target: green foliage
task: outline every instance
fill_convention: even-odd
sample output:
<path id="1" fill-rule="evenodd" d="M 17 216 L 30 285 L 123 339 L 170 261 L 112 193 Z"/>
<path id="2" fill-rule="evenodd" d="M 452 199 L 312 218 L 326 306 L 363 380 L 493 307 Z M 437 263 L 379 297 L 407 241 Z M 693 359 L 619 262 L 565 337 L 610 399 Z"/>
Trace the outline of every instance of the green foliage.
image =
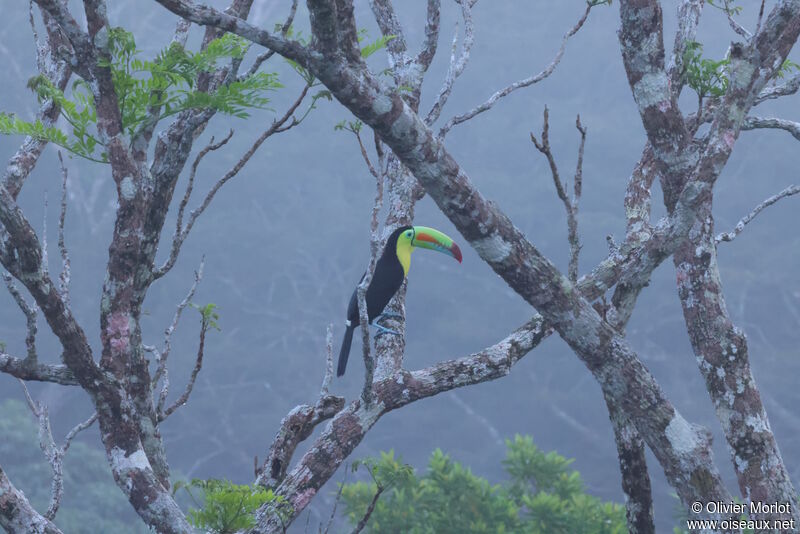
<path id="1" fill-rule="evenodd" d="M 198 305 L 194 303 L 190 303 L 191 306 L 199 311 L 202 318 L 202 326 L 203 330 L 208 330 L 208 328 L 212 328 L 218 331 L 220 331 L 217 321 L 221 318 L 217 310 L 217 305 L 213 303 L 209 303 L 203 306 Z"/>
<path id="2" fill-rule="evenodd" d="M 334 126 L 334 131 L 347 131 L 358 134 L 362 130 L 363 124 L 360 120 L 352 121 L 342 120 Z"/>
<path id="3" fill-rule="evenodd" d="M 132 34 L 121 28 L 112 28 L 109 33 L 109 58 L 100 60 L 99 65 L 110 69 L 124 129 L 131 136 L 152 120 L 152 110 L 160 109 L 159 120 L 189 109 L 211 109 L 240 118 L 247 118 L 249 109 L 265 109 L 269 101 L 266 94 L 281 87 L 276 74 L 259 72 L 245 78 L 220 85 L 215 91 L 209 93 L 198 88 L 198 84 L 204 75 L 215 70 L 222 61 L 242 60 L 248 46 L 245 40 L 230 33 L 210 42 L 205 49 L 197 53 L 191 53 L 175 42 L 163 50 L 151 61 L 141 59 Z M 28 85 L 41 100 L 53 100 L 61 107 L 62 115 L 72 128 L 71 136 L 55 127 L 46 127 L 39 121 L 27 122 L 8 114 L 0 113 L 0 133 L 28 135 L 59 145 L 76 155 L 95 161 L 106 162 L 108 158 L 96 133 L 97 114 L 93 93 L 83 79 L 74 82 L 68 97 L 43 76 L 31 78 Z"/>
<path id="4" fill-rule="evenodd" d="M 381 496 L 367 525 L 367 531 L 373 533 L 448 534 L 477 533 L 566 534 L 578 532 L 589 534 L 624 533 L 626 529 L 624 509 L 616 504 L 603 502 L 586 493 L 578 473 L 569 469 L 571 461 L 554 452 L 546 453 L 539 451 L 530 437 L 515 436 L 514 440 L 507 440 L 508 452 L 503 464 L 510 477 L 509 483 L 494 485 L 474 474 L 438 449 L 431 456 L 426 475 L 419 477 L 391 453 L 382 453 L 380 458 L 364 460 L 356 465 L 369 465 L 372 483 L 359 482 L 343 485 L 342 498 L 348 519 L 355 525 L 363 516 L 379 487 L 388 488 Z"/>
<path id="5" fill-rule="evenodd" d="M 367 44 L 361 48 L 361 57 L 365 59 L 372 55 L 376 52 L 386 47 L 389 42 L 397 37 L 396 35 L 383 35 L 376 40 Z M 362 42 L 368 38 L 368 31 L 365 29 L 361 29 L 358 33 L 358 40 L 360 44 Z"/>
<path id="6" fill-rule="evenodd" d="M 783 79 L 785 76 L 793 71 L 800 71 L 800 64 L 794 62 L 788 59 L 786 59 L 776 73 L 775 78 Z"/>
<path id="7" fill-rule="evenodd" d="M 731 15 L 737 15 L 741 13 L 744 7 L 734 5 L 736 0 L 706 0 L 707 4 L 710 6 L 725 12 L 726 14 Z"/>
<path id="8" fill-rule="evenodd" d="M 684 53 L 684 80 L 698 95 L 700 100 L 707 96 L 719 97 L 725 94 L 728 86 L 727 67 L 730 63 L 728 58 L 717 61 L 702 57 L 702 43 L 692 41 L 687 43 L 687 47 Z"/>
<path id="9" fill-rule="evenodd" d="M 216 534 L 231 534 L 241 530 L 249 529 L 255 526 L 254 512 L 265 503 L 278 501 L 272 490 L 268 490 L 261 487 L 251 487 L 247 485 L 238 485 L 226 480 L 208 479 L 193 479 L 188 482 L 176 482 L 173 489 L 173 494 L 182 489 L 186 491 L 198 507 L 189 510 L 188 519 L 193 526 L 199 529 Z M 202 494 L 202 505 L 195 498 L 192 489 L 197 490 Z"/>

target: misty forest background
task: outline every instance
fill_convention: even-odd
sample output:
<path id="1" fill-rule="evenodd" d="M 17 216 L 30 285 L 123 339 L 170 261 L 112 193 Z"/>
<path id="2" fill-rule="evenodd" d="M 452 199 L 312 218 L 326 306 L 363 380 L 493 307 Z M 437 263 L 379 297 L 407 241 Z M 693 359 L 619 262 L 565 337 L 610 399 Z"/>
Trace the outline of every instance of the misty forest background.
<path id="1" fill-rule="evenodd" d="M 173 473 L 176 477 L 228 478 L 240 483 L 253 482 L 253 456 L 263 456 L 283 416 L 295 405 L 315 399 L 324 370 L 325 330 L 333 322 L 336 351 L 341 338 L 347 301 L 369 258 L 369 216 L 376 188 L 351 133 L 334 131 L 335 124 L 352 116 L 337 103 L 323 101 L 300 127 L 269 139 L 240 174 L 223 188 L 188 238 L 176 268 L 150 290 L 143 325 L 146 343 L 158 343 L 204 254 L 205 274 L 194 301 L 219 305 L 221 331 L 208 334 L 204 366 L 191 399 L 162 429 Z M 532 146 L 528 132 L 540 133 L 544 104 L 550 107 L 551 144 L 564 173 L 574 167 L 579 137 L 573 124 L 577 113 L 588 130 L 579 226 L 583 245 L 581 267 L 593 266 L 607 255 L 606 235 L 624 237 L 625 222 L 622 204 L 626 182 L 646 139 L 619 55 L 617 6 L 593 9 L 585 27 L 570 41 L 561 64 L 549 79 L 499 102 L 494 109 L 451 131 L 446 143 L 486 197 L 496 201 L 532 241 L 566 271 L 568 252 L 564 209 L 556 196 L 545 158 Z M 490 482 L 504 480 L 505 437 L 531 434 L 539 447 L 574 459 L 589 492 L 605 500 L 622 501 L 615 445 L 600 387 L 559 337 L 551 336 L 505 378 L 437 396 L 388 415 L 367 436 L 351 460 L 391 449 L 422 472 L 437 446 Z M 800 372 L 800 237 L 797 198 L 790 198 L 765 211 L 734 242 L 720 245 L 719 261 L 731 319 L 748 334 L 753 371 L 793 482 L 800 482 L 800 390 L 795 386 Z M 467 246 L 462 265 L 425 252 L 414 255 L 407 301 L 406 368 L 419 368 L 443 359 L 466 355 L 493 343 L 530 317 L 533 311 Z M 544 68 L 586 5 L 582 0 L 540 2 L 479 2 L 473 11 L 477 36 L 471 59 L 443 113 L 443 120 L 477 105 L 499 88 Z M 628 339 L 679 410 L 692 422 L 711 428 L 719 467 L 729 487 L 737 487 L 726 446 L 689 344 L 670 262 L 657 269 L 628 326 Z M 66 241 L 72 255 L 72 305 L 99 354 L 97 311 L 114 216 L 115 188 L 104 165 L 73 158 L 66 161 L 69 173 Z M 716 231 L 727 231 L 759 202 L 797 180 L 800 157 L 797 141 L 783 131 L 744 132 L 716 187 Z M 34 47 L 26 7 L 4 0 L 0 5 L 0 109 L 31 119 L 38 105 L 25 83 L 36 73 Z M 16 379 L 0 374 L 0 452 L 5 470 L 26 494 L 48 493 L 48 471 L 33 433 L 26 451 L 3 447 L 15 407 L 6 399 L 24 400 Z M 196 146 L 233 128 L 236 133 L 225 149 L 207 155 L 199 170 L 197 191 L 211 186 L 267 126 L 275 114 L 266 109 L 245 120 L 217 115 Z M 145 59 L 168 44 L 176 18 L 154 3 L 130 0 L 110 2 L 110 23 L 132 30 Z M 49 196 L 48 236 L 54 251 L 61 179 L 55 148 L 49 147 L 21 195 L 20 204 L 41 232 L 46 192 Z M 30 383 L 32 394 L 48 405 L 57 437 L 91 413 L 91 405 L 81 389 Z M 184 384 L 194 364 L 200 315 L 188 311 L 172 341 L 171 382 Z M 706 57 L 721 58 L 734 36 L 722 12 L 709 8 L 701 19 L 698 34 Z M 431 69 L 420 109 L 427 109 L 446 70 L 457 5 L 444 3 L 439 53 Z M 0 339 L 11 352 L 24 353 L 24 317 L 4 290 L 0 294 Z M 657 462 L 649 455 L 658 531 L 672 529 L 676 502 Z M 280 112 L 295 97 L 303 82 L 277 55 L 264 70 L 278 72 L 284 87 L 273 94 L 272 108 Z M 415 1 L 397 3 L 410 42 L 421 41 L 425 7 Z M 256 3 L 250 21 L 269 28 L 284 19 L 289 2 L 262 0 Z M 334 382 L 332 392 L 355 399 L 363 381 L 361 357 L 353 357 L 347 376 Z M 435 227 L 464 242 L 427 197 L 417 207 L 416 223 Z M 340 475 L 335 477 L 309 507 L 312 526 L 329 517 Z M 110 479 L 95 426 L 77 439 L 96 451 L 97 465 L 79 467 Z M 762 104 L 762 114 L 797 120 L 796 97 Z M 39 351 L 43 360 L 56 361 L 57 342 L 47 328 L 40 328 Z M 366 2 L 357 2 L 356 19 L 373 39 L 380 35 Z M 0 136 L 0 160 L 7 160 L 22 138 Z M 107 510 L 141 525 L 120 492 L 118 505 Z M 675 34 L 674 5 L 664 3 L 665 37 Z M 67 480 L 64 507 L 79 506 L 78 488 Z M 696 94 L 686 89 L 680 102 L 685 112 L 696 108 Z M 26 483 L 35 462 L 42 464 L 39 486 Z M 376 72 L 386 65 L 383 51 L 368 59 Z M 654 185 L 654 216 L 663 214 L 660 189 Z M 308 33 L 305 9 L 301 2 L 297 29 Z M 199 42 L 201 32 L 194 27 L 189 46 Z M 69 451 L 65 469 L 77 469 Z M 303 531 L 304 516 L 290 530 Z M 747 8 L 744 20 L 756 20 Z"/>

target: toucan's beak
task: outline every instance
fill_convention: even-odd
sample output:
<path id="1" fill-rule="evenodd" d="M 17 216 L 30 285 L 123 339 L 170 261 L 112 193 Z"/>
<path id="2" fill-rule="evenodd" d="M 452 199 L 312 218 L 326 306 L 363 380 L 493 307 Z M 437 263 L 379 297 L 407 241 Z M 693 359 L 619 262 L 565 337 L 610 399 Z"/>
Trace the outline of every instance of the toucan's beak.
<path id="1" fill-rule="evenodd" d="M 462 262 L 462 254 L 457 244 L 449 237 L 443 233 L 433 228 L 422 226 L 413 226 L 414 234 L 411 244 L 414 247 L 424 248 L 438 251 L 450 255 L 460 263 Z"/>

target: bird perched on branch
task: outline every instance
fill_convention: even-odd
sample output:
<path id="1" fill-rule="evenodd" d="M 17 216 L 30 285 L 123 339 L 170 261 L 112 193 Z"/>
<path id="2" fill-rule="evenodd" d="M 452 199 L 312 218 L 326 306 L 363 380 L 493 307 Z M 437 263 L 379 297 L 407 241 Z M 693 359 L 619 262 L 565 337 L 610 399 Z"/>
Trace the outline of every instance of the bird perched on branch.
<path id="1" fill-rule="evenodd" d="M 372 326 L 374 318 L 381 316 L 388 317 L 383 311 L 391 299 L 399 289 L 409 270 L 411 254 L 415 248 L 424 248 L 448 254 L 460 263 L 462 259 L 461 251 L 451 238 L 436 229 L 422 226 L 405 226 L 395 230 L 389 237 L 382 253 L 376 264 L 373 276 L 367 289 L 365 297 L 369 322 Z M 337 372 L 337 376 L 342 376 L 345 371 L 355 328 L 360 324 L 357 291 L 357 286 L 350 300 L 347 313 L 346 329 L 339 356 Z M 374 324 L 382 333 L 399 334 L 378 324 Z M 367 273 L 363 273 L 362 282 Z"/>

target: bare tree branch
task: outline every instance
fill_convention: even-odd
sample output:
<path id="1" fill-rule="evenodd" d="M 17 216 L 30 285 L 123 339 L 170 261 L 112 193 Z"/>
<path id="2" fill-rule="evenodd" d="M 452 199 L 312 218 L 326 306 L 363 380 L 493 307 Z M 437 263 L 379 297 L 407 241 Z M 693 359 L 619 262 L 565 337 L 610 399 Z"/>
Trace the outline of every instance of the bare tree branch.
<path id="1" fill-rule="evenodd" d="M 356 133 L 362 152 L 376 181 L 376 195 L 374 200 L 370 222 L 370 258 L 367 271 L 358 285 L 356 290 L 360 325 L 362 336 L 362 351 L 365 368 L 365 376 L 362 391 L 362 399 L 365 405 L 369 405 L 372 400 L 372 393 L 375 362 L 370 353 L 370 343 L 368 310 L 366 300 L 366 293 L 373 276 L 379 253 L 381 241 L 379 233 L 379 221 L 378 217 L 383 204 L 384 185 L 383 176 L 379 174 L 372 167 L 357 131 Z"/>
<path id="2" fill-rule="evenodd" d="M 474 43 L 474 25 L 471 13 L 471 4 L 468 2 L 460 2 L 461 8 L 461 12 L 464 23 L 464 36 L 461 53 L 458 57 L 456 56 L 458 32 L 457 26 L 453 36 L 450 63 L 442 86 L 434 101 L 433 105 L 425 118 L 425 123 L 429 125 L 433 124 L 439 117 L 451 93 L 456 80 L 463 72 L 470 58 L 471 49 Z"/>
<path id="3" fill-rule="evenodd" d="M 353 529 L 352 534 L 358 534 L 363 531 L 373 512 L 381 495 L 385 491 L 386 487 L 377 483 L 377 488 L 375 493 L 368 506 L 363 516 L 359 521 L 355 528 Z"/>
<path id="4" fill-rule="evenodd" d="M 202 257 L 199 267 L 194 274 L 194 280 L 185 298 L 178 304 L 170 326 L 165 330 L 164 335 L 163 349 L 159 351 L 154 347 L 145 347 L 145 349 L 156 354 L 157 368 L 152 380 L 151 387 L 154 390 L 159 380 L 163 377 L 163 382 L 156 409 L 156 413 L 163 414 L 165 404 L 169 389 L 169 379 L 167 361 L 171 351 L 171 337 L 178 325 L 181 316 L 186 307 L 190 304 L 203 275 L 204 261 Z"/>
<path id="5" fill-rule="evenodd" d="M 440 0 L 428 0 L 427 5 L 427 12 L 425 30 L 425 39 L 415 61 L 419 65 L 426 71 L 430 65 L 437 51 L 438 45 L 440 26 Z"/>
<path id="6" fill-rule="evenodd" d="M 50 382 L 59 384 L 72 386 L 79 385 L 79 382 L 72 371 L 66 365 L 51 365 L 39 363 L 32 365 L 30 360 L 18 358 L 7 354 L 4 350 L 0 350 L 0 371 L 20 379 L 28 381 L 35 381 Z"/>
<path id="7" fill-rule="evenodd" d="M 67 170 L 64 164 L 61 151 L 58 151 L 58 156 L 63 178 L 62 183 L 62 190 L 60 206 L 60 213 L 58 231 L 58 246 L 62 260 L 62 269 L 59 278 L 59 291 L 66 306 L 70 306 L 69 287 L 71 275 L 69 254 L 65 242 L 65 222 L 67 206 L 67 183 L 68 177 Z"/>
<path id="8" fill-rule="evenodd" d="M 718 234 L 715 238 L 716 243 L 733 241 L 744 229 L 746 225 L 752 221 L 761 211 L 782 199 L 800 193 L 800 186 L 792 185 L 786 188 L 777 194 L 770 197 L 759 204 L 749 213 L 738 222 L 732 231 Z"/>
<path id="9" fill-rule="evenodd" d="M 56 527 L 52 522 L 40 514 L 31 506 L 24 493 L 15 488 L 0 465 L 0 527 L 11 533 L 33 532 L 45 534 L 62 534 L 61 530 Z"/>
<path id="10" fill-rule="evenodd" d="M 800 123 L 784 119 L 776 118 L 771 118 L 748 116 L 742 124 L 742 130 L 767 129 L 781 129 L 791 134 L 796 139 L 800 142 Z"/>
<path id="11" fill-rule="evenodd" d="M 679 96 L 684 84 L 684 80 L 683 76 L 685 67 L 684 62 L 684 56 L 690 42 L 696 41 L 696 35 L 697 27 L 704 4 L 703 0 L 682 0 L 678 8 L 678 21 L 679 27 L 676 33 L 673 47 L 673 51 L 667 71 L 669 76 L 670 84 L 675 95 Z"/>
<path id="12" fill-rule="evenodd" d="M 239 76 L 239 80 L 245 79 L 255 74 L 263 63 L 271 58 L 275 53 L 275 51 L 269 48 L 268 50 L 257 56 L 253 64 L 247 72 Z M 292 26 L 295 17 L 298 4 L 298 0 L 292 0 L 292 4 L 286 20 L 282 26 L 280 32 L 281 37 L 285 38 Z"/>
<path id="13" fill-rule="evenodd" d="M 431 367 L 413 372 L 402 371 L 374 383 L 374 401 L 369 406 L 357 399 L 336 414 L 295 468 L 289 472 L 275 490 L 277 494 L 289 500 L 291 519 L 301 512 L 319 489 L 324 481 L 328 480 L 382 415 L 416 401 L 454 389 L 499 378 L 508 374 L 512 366 L 542 341 L 551 331 L 544 326 L 540 316 L 533 319 L 496 344 L 472 355 L 460 359 L 444 361 Z M 272 511 L 273 505 L 267 504 L 256 513 L 258 532 L 281 532 L 281 522 Z"/>
<path id="14" fill-rule="evenodd" d="M 202 317 L 200 334 L 195 366 L 192 371 L 188 382 L 182 394 L 167 408 L 162 413 L 159 409 L 159 420 L 162 421 L 169 417 L 172 413 L 180 407 L 186 404 L 193 389 L 197 376 L 202 368 L 205 344 L 205 338 L 209 328 L 212 328 L 211 322 L 212 320 L 203 313 Z M 159 405 L 163 405 L 160 398 Z"/>
<path id="15" fill-rule="evenodd" d="M 44 515 L 46 519 L 53 521 L 59 509 L 63 493 L 63 459 L 72 441 L 78 433 L 90 427 L 97 420 L 97 413 L 93 414 L 90 418 L 74 427 L 67 435 L 63 445 L 57 446 L 53 437 L 47 407 L 33 400 L 24 381 L 19 379 L 29 408 L 39 423 L 39 441 L 40 447 L 51 467 L 52 472 L 51 485 L 51 497 L 48 509 Z"/>
<path id="16" fill-rule="evenodd" d="M 55 22 L 46 11 L 41 10 L 47 31 L 47 44 L 40 43 L 35 31 L 32 18 L 31 22 L 37 46 L 37 61 L 40 73 L 46 76 L 50 82 L 61 90 L 64 90 L 73 71 L 67 63 L 58 57 L 58 51 L 68 45 Z M 10 159 L 3 174 L 1 182 L 15 200 L 27 177 L 33 169 L 46 145 L 45 141 L 28 136 L 17 151 Z M 41 120 L 45 127 L 51 126 L 59 116 L 60 109 L 52 100 L 48 99 L 41 104 L 36 116 L 36 120 Z"/>
<path id="17" fill-rule="evenodd" d="M 307 95 L 310 86 L 306 84 L 298 97 L 282 117 L 274 120 L 269 128 L 256 139 L 251 146 L 230 170 L 225 173 L 211 188 L 200 205 L 190 212 L 187 222 L 183 227 L 176 226 L 169 257 L 162 266 L 154 270 L 153 277 L 157 279 L 165 275 L 174 265 L 177 260 L 182 245 L 196 221 L 210 204 L 219 189 L 232 178 L 236 176 L 252 157 L 265 140 L 274 134 L 284 132 L 300 123 L 293 115 Z M 233 133 L 232 130 L 227 137 L 217 144 L 211 143 L 199 153 L 193 164 L 188 186 L 180 206 L 178 224 L 182 222 L 182 215 L 191 194 L 196 170 L 203 156 L 210 151 L 215 150 L 227 143 Z"/>
<path id="18" fill-rule="evenodd" d="M 27 349 L 26 365 L 35 366 L 37 363 L 37 351 L 36 346 L 37 324 L 38 308 L 35 303 L 31 307 L 26 301 L 15 285 L 11 276 L 7 273 L 3 273 L 2 277 L 10 294 L 26 318 L 27 335 L 25 341 Z"/>
<path id="19" fill-rule="evenodd" d="M 800 73 L 797 73 L 783 83 L 766 87 L 758 95 L 755 100 L 754 105 L 757 105 L 767 100 L 781 98 L 779 97 L 795 94 L 800 88 Z"/>
<path id="20" fill-rule="evenodd" d="M 538 83 L 551 75 L 562 59 L 568 40 L 578 32 L 584 24 L 591 10 L 595 4 L 587 3 L 586 9 L 575 25 L 564 35 L 559 49 L 551 62 L 539 73 L 514 83 L 495 93 L 484 102 L 471 110 L 450 119 L 439 131 L 438 135 L 443 138 L 453 127 L 469 120 L 493 107 L 496 102 L 517 90 Z M 438 113 L 433 114 L 433 109 L 424 122 L 429 125 L 436 121 Z M 462 8 L 468 3 L 462 2 Z"/>
<path id="21" fill-rule="evenodd" d="M 530 136 L 531 140 L 535 146 L 547 159 L 558 196 L 565 208 L 568 226 L 568 241 L 570 245 L 570 257 L 568 271 L 568 277 L 574 284 L 578 280 L 578 265 L 581 246 L 578 230 L 577 216 L 582 187 L 582 173 L 583 157 L 586 135 L 586 128 L 582 126 L 579 115 L 576 120 L 576 126 L 581 136 L 581 140 L 578 152 L 578 158 L 574 180 L 574 187 L 572 199 L 568 197 L 561 179 L 558 170 L 549 142 L 549 116 L 548 109 L 545 105 L 543 129 L 540 143 L 532 132 Z"/>

